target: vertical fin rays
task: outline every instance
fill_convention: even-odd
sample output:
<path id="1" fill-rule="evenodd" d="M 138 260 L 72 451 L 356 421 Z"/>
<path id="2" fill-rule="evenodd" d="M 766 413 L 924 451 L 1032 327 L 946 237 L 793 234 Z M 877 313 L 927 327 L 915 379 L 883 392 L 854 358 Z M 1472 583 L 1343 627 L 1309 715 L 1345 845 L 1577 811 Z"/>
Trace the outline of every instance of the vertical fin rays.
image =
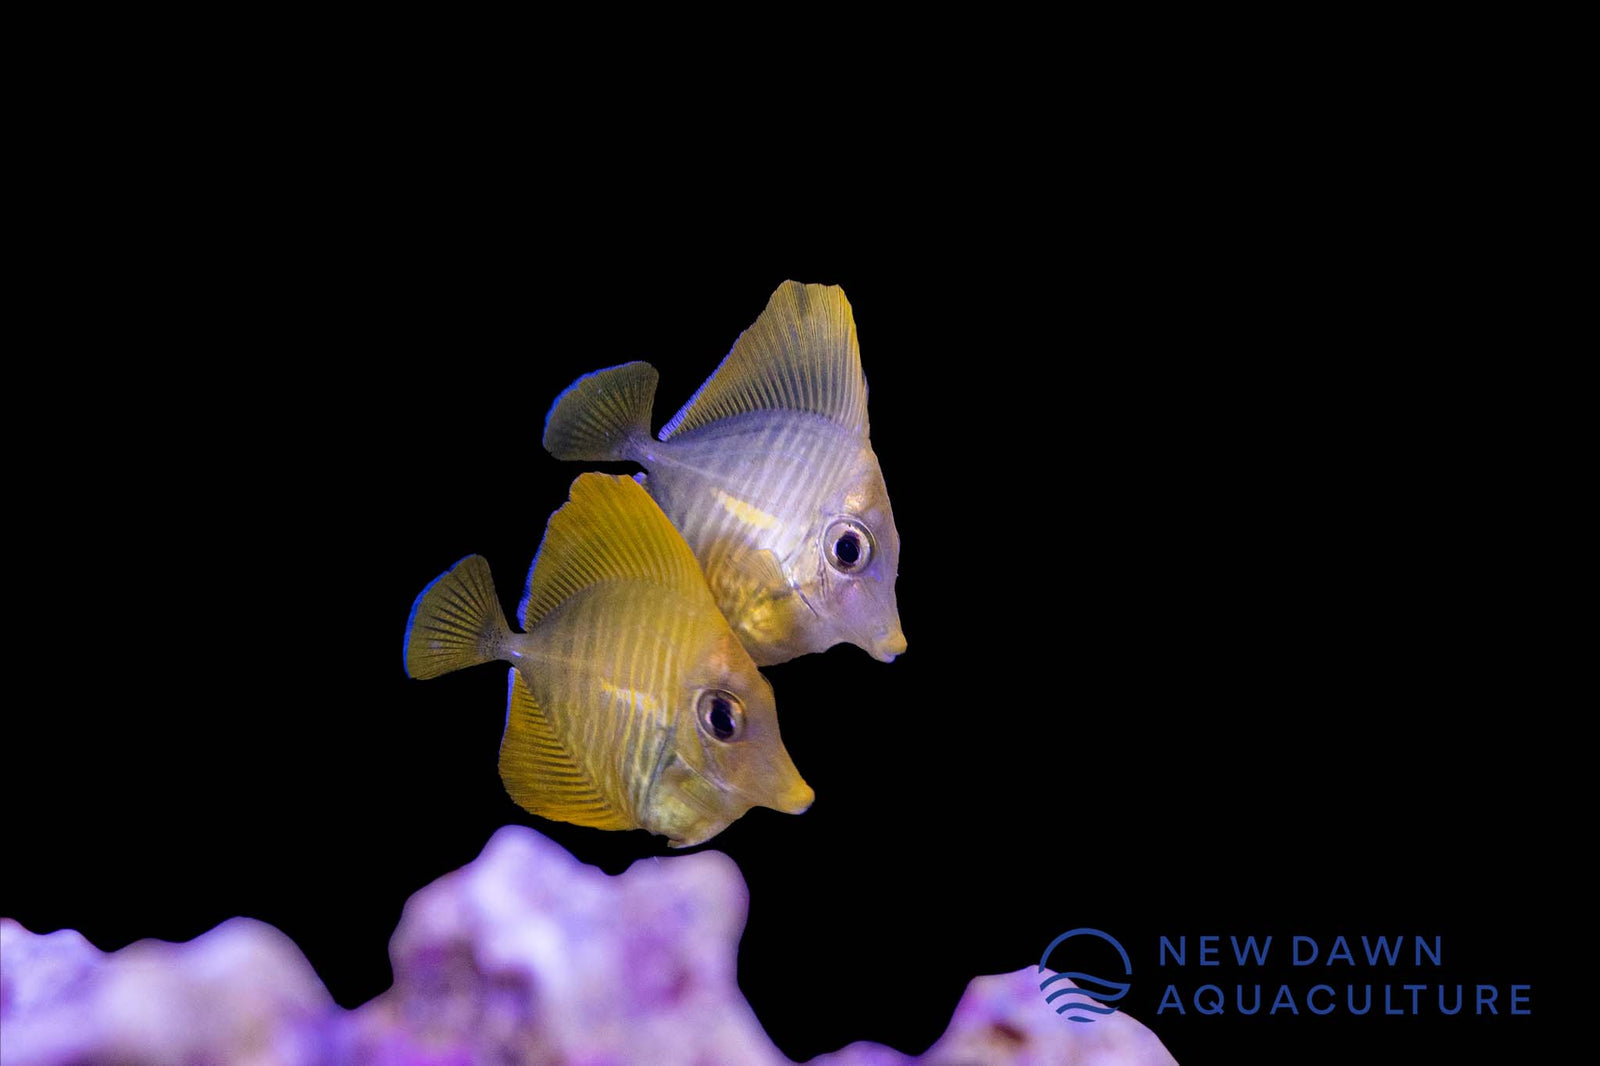
<path id="1" fill-rule="evenodd" d="M 499 770 L 505 788 L 513 800 L 529 812 L 552 819 L 602 829 L 626 829 L 638 826 L 634 814 L 620 809 L 604 795 L 593 774 L 577 760 L 563 737 L 568 724 L 538 704 L 515 666 L 509 671 L 507 719 L 499 757 Z"/>
<path id="2" fill-rule="evenodd" d="M 660 440 L 735 415 L 757 410 L 793 410 L 819 415 L 850 429 L 864 440 L 867 436 L 866 390 L 852 312 L 842 290 L 836 286 L 803 285 L 789 280 L 776 290 L 756 322 L 740 336 L 719 367 L 660 433 Z"/>
<path id="3" fill-rule="evenodd" d="M 580 590 L 606 580 L 634 578 L 665 586 L 692 598 L 710 599 L 705 581 L 689 547 L 647 492 L 630 477 L 591 473 L 580 475 L 573 483 L 569 502 L 551 516 L 540 551 L 532 566 L 518 616 L 525 628 L 531 628 L 545 615 Z"/>
<path id="4" fill-rule="evenodd" d="M 429 584 L 414 601 L 405 636 L 405 669 L 410 677 L 422 679 L 495 660 L 511 636 L 495 591 L 489 565 L 482 556 L 472 555 L 459 560 L 452 568 Z"/>
<path id="5" fill-rule="evenodd" d="M 651 414 L 659 375 L 651 365 L 638 361 L 596 371 L 579 378 L 557 398 L 546 417 L 542 440 L 545 448 L 558 459 L 615 460 L 635 458 L 640 445 L 649 440 Z"/>

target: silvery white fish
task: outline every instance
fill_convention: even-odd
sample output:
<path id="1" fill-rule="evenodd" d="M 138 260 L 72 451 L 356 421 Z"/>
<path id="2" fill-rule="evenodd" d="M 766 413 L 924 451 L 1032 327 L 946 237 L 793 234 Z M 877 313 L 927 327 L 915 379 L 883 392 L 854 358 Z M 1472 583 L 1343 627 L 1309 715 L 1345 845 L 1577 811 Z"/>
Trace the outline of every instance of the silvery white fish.
<path id="1" fill-rule="evenodd" d="M 632 460 L 646 467 L 643 483 L 693 549 L 721 610 L 758 665 L 768 665 L 848 641 L 887 662 L 906 649 L 894 594 L 900 546 L 880 465 L 868 439 L 867 391 L 852 312 L 841 288 L 786 282 L 687 405 L 652 440 L 650 424 L 658 373 L 649 364 L 636 361 L 585 375 L 560 395 L 546 418 L 544 445 L 558 459 Z"/>
<path id="2" fill-rule="evenodd" d="M 535 815 L 605 829 L 645 828 L 681 847 L 703 842 L 757 804 L 797 815 L 814 799 L 780 740 L 772 689 L 724 620 L 686 543 L 643 489 L 629 478 L 586 473 L 573 482 L 569 501 L 551 517 L 517 614 L 526 633 L 508 628 L 484 558 L 465 557 L 417 596 L 406 632 L 405 664 L 408 675 L 420 679 L 495 660 L 511 662 L 507 716 L 499 763 L 502 779 L 513 800 Z"/>

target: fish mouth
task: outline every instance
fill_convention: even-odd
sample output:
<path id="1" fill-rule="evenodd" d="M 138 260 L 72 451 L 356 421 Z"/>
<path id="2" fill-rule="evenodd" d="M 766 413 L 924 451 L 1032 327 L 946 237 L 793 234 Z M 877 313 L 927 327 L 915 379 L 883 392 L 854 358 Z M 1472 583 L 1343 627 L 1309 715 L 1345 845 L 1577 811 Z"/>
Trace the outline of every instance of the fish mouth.
<path id="1" fill-rule="evenodd" d="M 891 662 L 899 655 L 904 653 L 907 648 L 907 641 L 900 627 L 896 625 L 892 631 L 881 633 L 869 649 L 869 653 L 876 659 L 883 662 Z"/>
<path id="2" fill-rule="evenodd" d="M 750 806 L 760 806 L 788 814 L 798 815 L 810 808 L 815 798 L 814 790 L 799 776 L 798 771 L 791 770 L 780 790 L 769 791 L 765 789 L 748 790 L 731 785 L 727 786 L 731 793 L 739 796 Z"/>
<path id="3" fill-rule="evenodd" d="M 775 809 L 783 813 L 797 815 L 807 811 L 815 799 L 814 790 L 802 779 L 797 778 L 783 794 L 775 798 L 771 805 Z"/>

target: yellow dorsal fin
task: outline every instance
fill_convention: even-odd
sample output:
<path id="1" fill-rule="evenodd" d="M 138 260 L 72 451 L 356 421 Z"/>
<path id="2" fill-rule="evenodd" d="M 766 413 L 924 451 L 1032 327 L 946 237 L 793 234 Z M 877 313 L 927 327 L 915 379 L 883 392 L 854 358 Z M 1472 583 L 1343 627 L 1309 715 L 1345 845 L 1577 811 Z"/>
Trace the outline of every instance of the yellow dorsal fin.
<path id="1" fill-rule="evenodd" d="M 562 736 L 561 723 L 538 704 L 516 668 L 510 670 L 506 725 L 499 756 L 499 769 L 505 789 L 514 801 L 529 812 L 553 820 L 602 829 L 637 829 L 637 822 L 606 799 L 599 790 L 591 774 L 574 758 Z"/>
<path id="2" fill-rule="evenodd" d="M 758 410 L 791 410 L 824 416 L 865 438 L 868 434 L 867 396 L 852 310 L 841 288 L 787 281 L 774 292 L 761 316 L 738 339 L 715 373 L 660 432 L 660 439 L 742 413 Z"/>
<path id="3" fill-rule="evenodd" d="M 585 473 L 572 482 L 569 501 L 551 516 L 519 608 L 519 620 L 529 630 L 547 613 L 575 593 L 600 582 L 619 579 L 644 581 L 711 602 L 711 593 L 688 545 L 644 488 L 629 476 Z"/>

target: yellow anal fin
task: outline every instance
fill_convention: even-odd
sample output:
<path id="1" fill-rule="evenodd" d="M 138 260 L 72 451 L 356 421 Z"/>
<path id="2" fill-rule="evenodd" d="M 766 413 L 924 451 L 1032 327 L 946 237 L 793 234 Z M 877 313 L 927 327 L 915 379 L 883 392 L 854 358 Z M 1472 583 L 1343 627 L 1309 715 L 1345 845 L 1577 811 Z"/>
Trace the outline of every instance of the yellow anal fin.
<path id="1" fill-rule="evenodd" d="M 588 772 L 567 749 L 549 715 L 539 706 L 516 668 L 510 669 L 507 718 L 498 767 L 506 790 L 513 800 L 530 813 L 554 820 L 601 829 L 637 829 L 637 822 L 607 801 Z"/>

